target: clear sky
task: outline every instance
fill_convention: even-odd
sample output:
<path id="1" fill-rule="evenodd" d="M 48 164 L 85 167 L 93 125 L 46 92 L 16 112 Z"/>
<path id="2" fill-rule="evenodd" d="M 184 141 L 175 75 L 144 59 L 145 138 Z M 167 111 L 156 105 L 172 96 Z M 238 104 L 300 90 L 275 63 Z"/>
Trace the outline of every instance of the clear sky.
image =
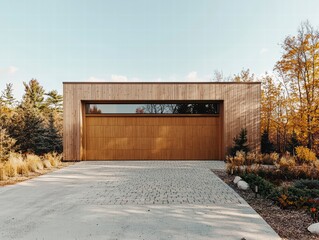
<path id="1" fill-rule="evenodd" d="M 22 82 L 35 78 L 48 90 L 56 89 L 62 94 L 62 81 L 208 81 L 216 70 L 222 71 L 226 76 L 238 73 L 244 68 L 248 68 L 257 75 L 272 71 L 274 64 L 279 60 L 282 51 L 280 45 L 287 35 L 295 35 L 301 22 L 307 20 L 315 27 L 319 27 L 319 0 L 180 0 L 0 0 L 0 90 L 4 88 L 5 83 L 12 82 L 14 85 L 16 97 L 20 98 L 23 91 Z"/>

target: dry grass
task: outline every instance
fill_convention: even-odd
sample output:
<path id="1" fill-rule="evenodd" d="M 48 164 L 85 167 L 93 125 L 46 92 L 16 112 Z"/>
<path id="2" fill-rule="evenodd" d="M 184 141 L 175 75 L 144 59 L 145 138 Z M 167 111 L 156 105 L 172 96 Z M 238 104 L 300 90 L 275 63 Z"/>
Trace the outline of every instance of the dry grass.
<path id="1" fill-rule="evenodd" d="M 3 163 L 0 163 L 0 181 L 6 180 L 7 178 L 7 177 L 4 165 Z"/>
<path id="2" fill-rule="evenodd" d="M 36 155 L 32 154 L 27 154 L 26 156 L 26 160 L 29 171 L 34 172 L 38 172 L 36 171 L 41 170 L 43 169 L 43 165 L 40 157 Z"/>
<path id="3" fill-rule="evenodd" d="M 6 161 L 0 162 L 0 186 L 15 184 L 19 182 L 27 180 L 41 175 L 73 164 L 69 162 L 65 163 L 61 162 L 62 156 L 55 153 L 46 155 L 46 158 L 42 157 L 32 154 L 24 155 L 16 153 L 11 153 L 10 158 Z M 50 165 L 52 161 L 55 166 Z"/>
<path id="4" fill-rule="evenodd" d="M 294 158 L 295 157 L 289 156 L 282 156 L 279 161 L 277 167 L 282 170 L 288 170 L 295 167 L 296 166 L 296 162 Z"/>
<path id="5" fill-rule="evenodd" d="M 8 162 L 10 162 L 12 166 L 14 166 L 16 169 L 17 174 L 28 176 L 29 172 L 29 170 L 26 161 L 25 162 L 21 154 L 14 153 L 10 153 L 9 159 Z"/>
<path id="6" fill-rule="evenodd" d="M 17 168 L 15 164 L 9 161 L 7 161 L 4 166 L 4 168 L 5 172 L 8 177 L 15 177 L 17 174 Z"/>
<path id="7" fill-rule="evenodd" d="M 45 159 L 44 158 L 43 163 L 44 168 L 49 169 L 51 169 L 52 166 L 49 160 Z"/>
<path id="8" fill-rule="evenodd" d="M 51 153 L 48 153 L 44 155 L 44 160 L 48 160 L 50 162 L 51 166 L 56 167 L 60 164 L 61 164 L 61 162 L 62 156 L 60 155 L 55 152 Z"/>

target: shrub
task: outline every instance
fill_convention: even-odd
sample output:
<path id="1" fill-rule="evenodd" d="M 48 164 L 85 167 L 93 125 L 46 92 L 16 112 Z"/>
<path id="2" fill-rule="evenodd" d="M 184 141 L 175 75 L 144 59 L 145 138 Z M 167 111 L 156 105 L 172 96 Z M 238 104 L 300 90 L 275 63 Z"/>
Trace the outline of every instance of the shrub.
<path id="1" fill-rule="evenodd" d="M 24 176 L 28 176 L 29 172 L 29 169 L 27 164 L 24 160 L 20 165 L 17 166 L 17 173 Z"/>
<path id="2" fill-rule="evenodd" d="M 311 216 L 314 221 L 315 222 L 319 222 L 319 199 L 308 199 L 307 205 L 309 210 L 309 212 Z"/>
<path id="3" fill-rule="evenodd" d="M 241 151 L 237 151 L 236 154 L 233 159 L 234 159 L 234 162 L 236 166 L 242 166 L 245 162 L 246 159 L 245 158 L 246 155 L 245 152 Z"/>
<path id="4" fill-rule="evenodd" d="M 276 187 L 270 182 L 261 177 L 254 174 L 247 174 L 242 176 L 242 178 L 249 184 L 253 191 L 254 191 L 255 186 L 258 186 L 258 193 L 265 198 L 274 199 L 279 195 L 279 193 Z"/>
<path id="5" fill-rule="evenodd" d="M 281 194 L 277 199 L 279 206 L 283 209 L 291 208 L 295 208 L 296 207 L 295 205 L 295 201 L 285 194 Z"/>
<path id="6" fill-rule="evenodd" d="M 44 161 L 43 159 L 43 164 L 44 168 L 50 169 L 52 167 L 50 161 L 46 159 Z"/>
<path id="7" fill-rule="evenodd" d="M 44 155 L 44 159 L 46 160 L 50 160 L 49 161 L 51 165 L 51 166 L 56 167 L 61 163 L 62 156 L 59 154 L 55 152 L 51 152 L 53 153 L 48 153 Z"/>
<path id="8" fill-rule="evenodd" d="M 297 198 L 318 198 L 319 196 L 319 189 L 303 189 L 297 188 L 293 186 L 291 187 L 289 187 L 287 193 L 291 196 L 295 196 Z"/>
<path id="9" fill-rule="evenodd" d="M 291 136 L 287 143 L 286 150 L 292 154 L 295 155 L 295 149 L 296 147 L 301 145 L 301 143 L 298 139 L 297 134 L 295 131 L 293 131 Z"/>
<path id="10" fill-rule="evenodd" d="M 274 145 L 269 139 L 269 135 L 267 130 L 264 130 L 261 136 L 261 153 L 270 153 L 274 151 L 275 149 Z"/>
<path id="11" fill-rule="evenodd" d="M 286 171 L 292 168 L 293 167 L 295 167 L 296 163 L 294 157 L 288 156 L 282 156 L 279 161 L 277 167 L 278 165 L 279 169 Z"/>
<path id="12" fill-rule="evenodd" d="M 28 164 L 28 169 L 32 172 L 37 172 L 37 170 L 42 168 L 43 169 L 42 161 L 41 160 L 39 156 L 32 154 L 27 154 L 26 158 L 27 166 Z"/>
<path id="13" fill-rule="evenodd" d="M 10 162 L 11 161 L 7 161 L 4 166 L 5 172 L 8 177 L 15 177 L 17 174 L 17 169 L 15 164 Z"/>
<path id="14" fill-rule="evenodd" d="M 262 154 L 261 158 L 261 162 L 260 163 L 268 165 L 273 165 L 277 162 L 279 158 L 279 154 L 275 152 L 271 152 L 273 153 L 266 154 Z"/>
<path id="15" fill-rule="evenodd" d="M 242 152 L 247 153 L 249 152 L 249 148 L 247 142 L 247 130 L 246 128 L 242 128 L 238 136 L 234 137 L 233 142 L 234 140 L 234 146 L 231 148 L 230 153 L 233 156 L 235 156 L 238 151 L 244 151 Z"/>
<path id="16" fill-rule="evenodd" d="M 22 155 L 17 153 L 11 153 L 8 160 L 11 164 L 15 166 L 18 174 L 24 175 L 28 175 L 29 172 L 28 167 L 26 161 L 24 161 Z"/>
<path id="17" fill-rule="evenodd" d="M 40 161 L 38 161 L 36 162 L 37 166 L 37 167 L 39 170 L 43 170 L 44 169 L 43 162 L 41 159 Z"/>
<path id="18" fill-rule="evenodd" d="M 258 158 L 257 154 L 256 154 L 252 152 L 248 152 L 246 155 L 245 160 L 245 164 L 247 165 L 251 165 L 258 162 Z"/>
<path id="19" fill-rule="evenodd" d="M 7 176 L 4 165 L 3 163 L 0 163 L 0 180 L 6 180 L 7 178 Z"/>
<path id="20" fill-rule="evenodd" d="M 317 159 L 315 153 L 311 150 L 307 148 L 302 146 L 299 146 L 295 148 L 298 162 L 301 164 L 304 163 L 312 163 L 316 161 Z"/>
<path id="21" fill-rule="evenodd" d="M 1 138 L 0 145 L 0 161 L 7 161 L 9 157 L 11 152 L 14 148 L 16 141 L 15 139 L 11 138 L 7 132 L 7 130 L 1 127 L 0 128 L 0 140 Z"/>
<path id="22" fill-rule="evenodd" d="M 302 189 L 318 189 L 319 191 L 319 180 L 302 179 L 300 180 L 295 181 L 294 186 L 294 187 Z"/>
<path id="23" fill-rule="evenodd" d="M 262 154 L 261 160 L 260 163 L 263 164 L 268 164 L 266 165 L 271 164 L 273 163 L 271 159 L 270 158 L 270 154 Z"/>
<path id="24" fill-rule="evenodd" d="M 278 161 L 279 157 L 279 154 L 275 152 L 271 152 L 273 153 L 270 153 L 270 159 L 272 163 L 273 164 Z"/>
<path id="25" fill-rule="evenodd" d="M 226 156 L 226 160 L 227 164 L 226 165 L 226 169 L 228 173 L 238 173 L 240 170 L 240 166 L 243 166 L 245 162 L 245 153 L 241 151 L 238 151 L 235 156 Z"/>

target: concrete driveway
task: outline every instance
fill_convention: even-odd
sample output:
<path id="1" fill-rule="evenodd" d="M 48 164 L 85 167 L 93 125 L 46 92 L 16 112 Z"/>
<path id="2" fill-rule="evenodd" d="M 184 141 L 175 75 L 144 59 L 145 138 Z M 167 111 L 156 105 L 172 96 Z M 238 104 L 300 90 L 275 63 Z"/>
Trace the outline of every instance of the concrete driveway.
<path id="1" fill-rule="evenodd" d="M 46 175 L 12 186 L 0 187 L 0 239 L 133 239 L 189 239 L 193 240 L 202 239 L 280 239 L 266 222 L 239 196 L 216 176 L 209 169 L 224 168 L 223 162 L 193 161 L 110 161 L 106 162 L 81 162 L 74 165 Z"/>

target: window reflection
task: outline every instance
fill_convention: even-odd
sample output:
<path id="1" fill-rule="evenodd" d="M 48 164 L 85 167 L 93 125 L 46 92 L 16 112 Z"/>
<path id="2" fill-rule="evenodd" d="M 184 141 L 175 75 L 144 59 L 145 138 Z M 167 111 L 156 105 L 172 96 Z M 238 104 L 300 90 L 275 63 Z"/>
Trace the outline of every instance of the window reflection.
<path id="1" fill-rule="evenodd" d="M 91 114 L 219 114 L 219 103 L 142 103 L 140 104 L 86 104 L 86 113 Z"/>

